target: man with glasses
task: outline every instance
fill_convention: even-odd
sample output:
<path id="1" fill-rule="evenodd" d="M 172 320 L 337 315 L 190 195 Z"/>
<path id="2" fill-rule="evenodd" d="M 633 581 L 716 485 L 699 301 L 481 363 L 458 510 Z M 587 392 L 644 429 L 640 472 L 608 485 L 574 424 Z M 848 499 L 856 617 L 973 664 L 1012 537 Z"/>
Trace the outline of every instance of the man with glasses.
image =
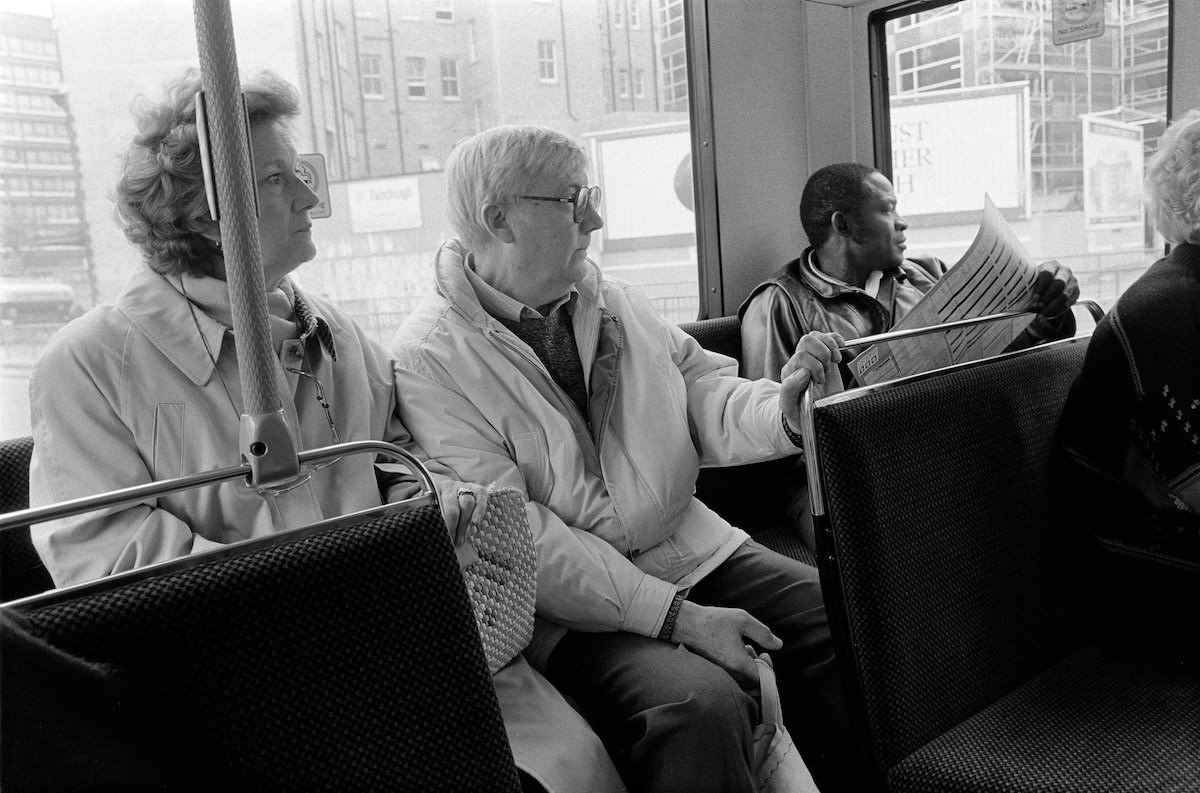
<path id="1" fill-rule="evenodd" d="M 629 285 L 609 278 L 586 257 L 592 233 L 602 228 L 600 188 L 588 186 L 587 157 L 577 143 L 550 129 L 510 125 L 485 131 L 457 145 L 447 163 L 450 217 L 458 237 L 442 247 L 436 261 L 437 293 L 411 315 L 394 340 L 401 417 L 436 467 L 460 480 L 521 488 L 538 548 L 538 623 L 527 655 L 577 704 L 598 731 L 630 789 L 651 791 L 753 791 L 753 730 L 760 720 L 756 701 L 742 686 L 756 677 L 747 644 L 773 653 L 790 729 L 826 790 L 839 788 L 837 774 L 849 767 L 844 709 L 816 570 L 763 548 L 692 497 L 699 467 L 778 458 L 798 453 L 798 397 L 812 383 L 836 382 L 837 346 L 828 334 L 810 334 L 800 342 L 783 384 L 739 379 L 733 359 L 711 353 L 662 317 Z"/>

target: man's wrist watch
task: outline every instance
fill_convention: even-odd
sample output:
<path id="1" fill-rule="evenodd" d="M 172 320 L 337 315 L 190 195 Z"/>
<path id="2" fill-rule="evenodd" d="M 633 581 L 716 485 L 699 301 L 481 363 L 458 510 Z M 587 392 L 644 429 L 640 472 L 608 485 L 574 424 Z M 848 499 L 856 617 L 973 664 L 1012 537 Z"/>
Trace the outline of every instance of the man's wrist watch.
<path id="1" fill-rule="evenodd" d="M 788 439 L 796 448 L 803 448 L 803 441 L 802 436 L 793 431 L 785 415 L 781 413 L 782 426 Z"/>
<path id="2" fill-rule="evenodd" d="M 656 638 L 666 641 L 671 641 L 678 615 L 685 597 L 683 591 L 677 591 L 669 607 L 661 628 Z"/>

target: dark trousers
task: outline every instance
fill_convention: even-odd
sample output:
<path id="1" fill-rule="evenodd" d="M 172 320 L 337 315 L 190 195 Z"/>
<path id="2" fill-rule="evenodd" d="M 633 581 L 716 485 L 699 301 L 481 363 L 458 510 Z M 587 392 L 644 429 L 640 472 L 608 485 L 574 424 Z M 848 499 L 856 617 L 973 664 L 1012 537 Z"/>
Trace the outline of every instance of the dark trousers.
<path id="1" fill-rule="evenodd" d="M 752 736 L 760 715 L 752 684 L 739 683 L 728 671 L 679 645 L 627 633 L 587 633 L 572 631 L 561 640 L 549 659 L 548 678 L 575 701 L 600 736 L 631 791 L 724 791 L 753 791 Z M 850 732 L 842 687 L 837 671 L 816 569 L 749 541 L 690 591 L 688 599 L 702 605 L 743 608 L 769 626 L 785 645 L 773 654 L 785 721 L 822 790 L 853 790 L 853 783 L 842 776 L 853 767 Z"/>

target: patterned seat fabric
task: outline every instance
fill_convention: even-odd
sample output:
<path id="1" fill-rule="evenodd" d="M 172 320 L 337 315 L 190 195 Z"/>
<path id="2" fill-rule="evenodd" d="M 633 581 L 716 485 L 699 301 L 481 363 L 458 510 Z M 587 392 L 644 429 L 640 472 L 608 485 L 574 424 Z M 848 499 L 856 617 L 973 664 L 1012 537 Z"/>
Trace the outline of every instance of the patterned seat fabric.
<path id="1" fill-rule="evenodd" d="M 792 516 L 806 503 L 801 499 L 805 486 L 805 476 L 801 457 L 794 457 L 746 465 L 702 469 L 698 477 L 696 494 L 699 499 L 731 523 L 751 533 L 755 539 L 775 551 L 815 566 L 813 551 L 803 543 L 801 532 Z M 741 356 L 740 326 L 736 315 L 681 323 L 680 327 L 708 350 L 736 358 Z"/>
<path id="2" fill-rule="evenodd" d="M 430 506 L 214 560 L 148 578 L 120 583 L 55 604 L 23 607 L 20 612 L 37 636 L 66 652 L 113 669 L 131 700 L 134 718 L 173 777 L 195 789 L 484 791 L 519 790 L 519 783 L 468 599 L 438 508 Z M 6 764 L 5 777 L 19 772 Z"/>
<path id="3" fill-rule="evenodd" d="M 53 582 L 33 547 L 28 526 L 11 528 L 0 534 L 0 601 L 7 601 L 41 592 L 53 587 Z M 29 436 L 0 442 L 0 514 L 28 508 L 29 466 L 34 440 Z"/>
<path id="4" fill-rule="evenodd" d="M 935 374 L 818 407 L 813 416 L 828 519 L 817 521 L 818 554 L 840 662 L 848 666 L 877 779 L 893 791 L 1143 790 L 1142 780 L 1167 778 L 1195 767 L 1196 684 L 1161 670 L 1133 668 L 1128 661 L 1099 659 L 1089 648 L 1077 568 L 1088 552 L 1053 519 L 1051 481 L 1058 415 L 1070 385 L 1083 363 L 1085 339 Z M 1145 739 L 1169 738 L 1145 751 L 1121 751 L 1119 761 L 1100 763 L 1099 758 L 1133 736 L 1138 723 Z"/>

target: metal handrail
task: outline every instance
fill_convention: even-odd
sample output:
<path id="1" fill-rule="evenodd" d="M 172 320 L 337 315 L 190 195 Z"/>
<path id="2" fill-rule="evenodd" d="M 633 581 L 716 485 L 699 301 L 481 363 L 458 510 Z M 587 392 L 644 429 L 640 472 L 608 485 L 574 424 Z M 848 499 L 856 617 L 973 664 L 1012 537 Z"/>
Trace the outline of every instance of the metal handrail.
<path id="1" fill-rule="evenodd" d="M 943 323 L 915 328 L 888 331 L 844 342 L 838 349 L 844 352 L 859 347 L 923 335 L 936 332 L 942 332 L 982 324 L 1016 318 L 1033 312 L 1016 310 L 970 318 L 948 321 Z M 1077 301 L 1074 305 L 1086 308 L 1097 323 L 1104 317 L 1104 311 L 1095 300 L 1083 299 Z"/>
<path id="2" fill-rule="evenodd" d="M 0 531 L 115 506 L 126 506 L 171 493 L 220 483 L 241 477 L 250 483 L 251 463 L 245 462 L 239 465 L 217 468 L 204 472 L 132 486 L 100 494 L 72 499 L 45 506 L 25 509 L 0 515 Z M 373 452 L 403 462 L 420 477 L 426 495 L 432 495 L 436 502 L 436 490 L 431 476 L 419 458 L 391 443 L 380 441 L 351 441 L 301 452 L 298 456 L 301 465 L 357 454 Z"/>
<path id="3" fill-rule="evenodd" d="M 197 121 L 208 134 L 200 143 L 202 152 L 208 150 L 217 200 L 209 203 L 219 211 L 212 219 L 219 222 L 244 406 L 239 425 L 239 447 L 241 458 L 250 464 L 251 480 L 256 487 L 280 486 L 301 475 L 296 428 L 290 426 L 272 375 L 279 363 L 271 342 L 249 134 L 239 77 L 230 0 L 193 0 L 195 27 L 204 96 L 197 98 Z"/>
<path id="4" fill-rule="evenodd" d="M 1011 319 L 1030 313 L 1026 311 L 1010 311 L 916 328 L 885 332 L 845 342 L 838 347 L 839 351 L 847 351 L 858 347 L 977 325 Z M 815 427 L 813 420 L 814 399 L 811 388 L 806 388 L 800 399 L 801 427 L 801 438 L 805 449 L 816 449 Z M 809 488 L 810 509 L 815 514 L 824 514 L 823 496 L 819 488 L 812 485 L 819 479 L 820 473 L 816 468 L 814 456 L 806 453 L 805 458 Z M 1077 300 L 1074 305 L 1086 308 L 1097 323 L 1104 317 L 1104 311 L 1096 301 L 1089 299 Z M 885 382 L 864 387 L 870 389 L 885 385 Z M 931 374 L 927 372 L 913 376 L 918 377 Z M 841 394 L 830 395 L 837 398 Z"/>

